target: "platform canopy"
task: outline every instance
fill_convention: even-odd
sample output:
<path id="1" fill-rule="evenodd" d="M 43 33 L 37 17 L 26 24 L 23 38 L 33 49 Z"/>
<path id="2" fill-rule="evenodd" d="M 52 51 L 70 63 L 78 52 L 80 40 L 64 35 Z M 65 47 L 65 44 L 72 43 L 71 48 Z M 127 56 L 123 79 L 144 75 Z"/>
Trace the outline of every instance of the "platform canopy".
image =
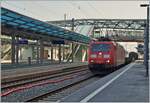
<path id="1" fill-rule="evenodd" d="M 84 35 L 71 31 L 65 29 L 52 24 L 49 24 L 45 22 L 35 19 L 26 16 L 13 11 L 2 7 L 1 10 L 1 17 L 2 33 L 10 35 L 10 33 L 16 33 L 19 37 L 23 37 L 30 36 L 30 38 L 40 38 L 42 37 L 46 39 L 46 37 L 51 38 L 59 38 L 65 40 L 77 42 L 82 43 L 89 43 L 90 39 L 91 38 Z M 12 32 L 9 32 L 10 31 Z"/>

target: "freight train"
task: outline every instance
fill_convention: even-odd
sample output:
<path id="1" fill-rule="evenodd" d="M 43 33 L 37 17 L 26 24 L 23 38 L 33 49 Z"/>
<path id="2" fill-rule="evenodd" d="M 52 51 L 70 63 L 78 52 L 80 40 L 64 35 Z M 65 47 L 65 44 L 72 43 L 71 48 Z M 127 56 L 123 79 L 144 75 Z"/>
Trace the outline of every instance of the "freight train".
<path id="1" fill-rule="evenodd" d="M 115 70 L 120 66 L 124 64 L 125 64 L 125 50 L 122 46 L 115 42 L 111 41 L 94 41 L 92 42 L 91 42 L 89 47 L 88 54 L 89 55 L 88 58 L 88 65 L 91 72 L 95 74 L 104 74 L 109 73 Z"/>

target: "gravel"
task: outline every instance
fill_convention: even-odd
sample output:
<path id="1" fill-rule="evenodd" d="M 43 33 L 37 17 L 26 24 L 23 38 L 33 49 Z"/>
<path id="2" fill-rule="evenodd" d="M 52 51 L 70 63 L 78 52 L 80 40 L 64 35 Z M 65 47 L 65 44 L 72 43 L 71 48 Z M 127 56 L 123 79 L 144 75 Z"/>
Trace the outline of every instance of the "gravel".
<path id="1" fill-rule="evenodd" d="M 80 73 L 71 74 L 68 76 L 73 76 L 74 78 L 67 80 L 57 83 L 46 84 L 41 86 L 37 86 L 27 89 L 22 90 L 20 91 L 14 92 L 6 96 L 2 96 L 1 99 L 2 102 L 22 102 L 32 99 L 32 98 L 46 93 L 50 91 L 57 90 L 57 89 L 65 86 L 69 84 L 74 83 L 80 80 L 82 80 L 91 76 L 93 76 L 91 75 L 93 74 L 88 71 L 83 71 L 85 72 L 81 72 L 85 74 L 83 75 Z M 62 77 L 59 77 L 55 78 L 55 80 L 58 80 L 64 78 Z"/>
<path id="2" fill-rule="evenodd" d="M 55 93 L 50 95 L 45 96 L 45 97 L 38 101 L 39 102 L 54 102 L 58 101 L 63 98 L 78 90 L 84 87 L 85 86 L 90 84 L 100 79 L 100 77 L 94 77 L 92 78 L 91 78 L 80 83 L 68 88 Z"/>

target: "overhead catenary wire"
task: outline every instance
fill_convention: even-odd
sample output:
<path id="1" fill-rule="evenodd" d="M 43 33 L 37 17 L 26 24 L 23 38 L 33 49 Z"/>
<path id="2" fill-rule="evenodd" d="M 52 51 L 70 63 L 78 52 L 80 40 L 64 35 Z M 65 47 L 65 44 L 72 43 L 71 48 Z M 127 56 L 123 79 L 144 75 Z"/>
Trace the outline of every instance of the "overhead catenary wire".
<path id="1" fill-rule="evenodd" d="M 45 11 L 46 9 L 48 13 L 52 13 L 51 14 L 56 16 L 56 17 L 60 15 L 56 14 L 58 13 L 54 11 L 47 6 L 46 5 L 42 5 L 40 2 L 40 4 L 37 2 L 35 2 L 39 7 L 44 8 L 45 8 Z"/>
<path id="2" fill-rule="evenodd" d="M 84 18 L 82 19 L 87 19 L 89 18 L 85 15 L 87 14 L 84 14 L 81 10 L 81 8 L 79 4 L 78 6 L 75 2 L 74 4 L 74 0 L 73 2 L 71 1 L 69 2 L 73 8 L 76 8 L 74 9 L 78 11 L 78 13 L 76 12 L 74 12 L 78 15 L 79 14 L 81 16 L 77 19 Z M 78 31 L 76 30 L 80 27 L 78 26 L 77 26 L 75 31 Z M 80 31 L 84 28 L 82 27 L 81 27 Z M 82 14 L 84 15 L 81 15 Z"/>
<path id="3" fill-rule="evenodd" d="M 80 18 L 85 19 L 89 19 L 89 14 L 88 16 L 82 8 L 84 7 L 80 7 L 82 6 L 77 4 L 78 3 L 70 2 L 71 5 L 77 10 L 78 10 L 78 12 L 80 15 L 83 14 L 82 17 L 80 16 L 79 20 Z"/>
<path id="4" fill-rule="evenodd" d="M 99 15 L 103 17 L 104 17 L 103 13 L 98 10 L 100 9 L 96 9 L 92 4 L 87 1 L 87 3 L 93 10 L 94 11 Z M 105 18 L 100 18 L 103 19 Z"/>
<path id="5" fill-rule="evenodd" d="M 83 18 L 83 16 L 80 18 L 87 19 L 88 19 L 87 13 L 86 15 L 85 12 L 84 13 L 81 9 L 81 5 L 76 5 L 78 4 L 71 2 L 73 1 L 68 2 L 77 10 L 79 11 L 77 12 L 81 15 L 82 13 L 84 16 Z"/>
<path id="6" fill-rule="evenodd" d="M 101 19 L 106 19 L 103 17 L 105 17 L 101 11 L 100 13 L 99 9 L 96 9 L 91 3 L 87 2 L 87 3 L 93 10 L 95 12 L 99 15 L 100 15 Z M 106 29 L 105 37 L 106 36 L 108 36 L 108 29 Z"/>
<path id="7" fill-rule="evenodd" d="M 44 15 L 42 15 L 36 12 L 31 11 L 31 9 L 28 9 L 17 5 L 13 3 L 10 3 L 6 1 L 3 1 L 3 3 L 7 3 L 6 4 L 16 8 L 20 10 L 20 9 L 24 12 L 29 13 L 27 14 L 31 14 L 38 17 L 41 16 L 44 18 Z M 42 20 L 42 18 L 37 18 L 40 19 Z M 33 2 L 33 1 L 32 0 L 32 2 Z M 35 2 L 34 1 L 34 3 L 35 3 Z"/>

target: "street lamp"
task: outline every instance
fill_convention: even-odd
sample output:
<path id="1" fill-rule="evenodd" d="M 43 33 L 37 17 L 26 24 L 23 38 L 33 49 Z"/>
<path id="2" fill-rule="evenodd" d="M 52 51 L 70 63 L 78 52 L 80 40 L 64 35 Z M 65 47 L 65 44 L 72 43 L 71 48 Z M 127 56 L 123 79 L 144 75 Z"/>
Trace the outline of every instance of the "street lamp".
<path id="1" fill-rule="evenodd" d="M 145 47 L 145 53 L 144 62 L 146 69 L 146 76 L 149 76 L 149 4 L 142 4 L 139 6 L 143 7 L 147 7 L 147 16 L 146 29 L 146 33 L 144 33 L 145 35 L 144 43 Z"/>
<path id="2" fill-rule="evenodd" d="M 72 64 L 74 60 L 73 50 L 74 52 L 74 43 L 72 41 Z M 74 28 L 75 24 L 74 26 L 75 19 L 73 17 L 71 21 L 72 21 L 72 27 L 71 29 L 74 33 Z"/>

